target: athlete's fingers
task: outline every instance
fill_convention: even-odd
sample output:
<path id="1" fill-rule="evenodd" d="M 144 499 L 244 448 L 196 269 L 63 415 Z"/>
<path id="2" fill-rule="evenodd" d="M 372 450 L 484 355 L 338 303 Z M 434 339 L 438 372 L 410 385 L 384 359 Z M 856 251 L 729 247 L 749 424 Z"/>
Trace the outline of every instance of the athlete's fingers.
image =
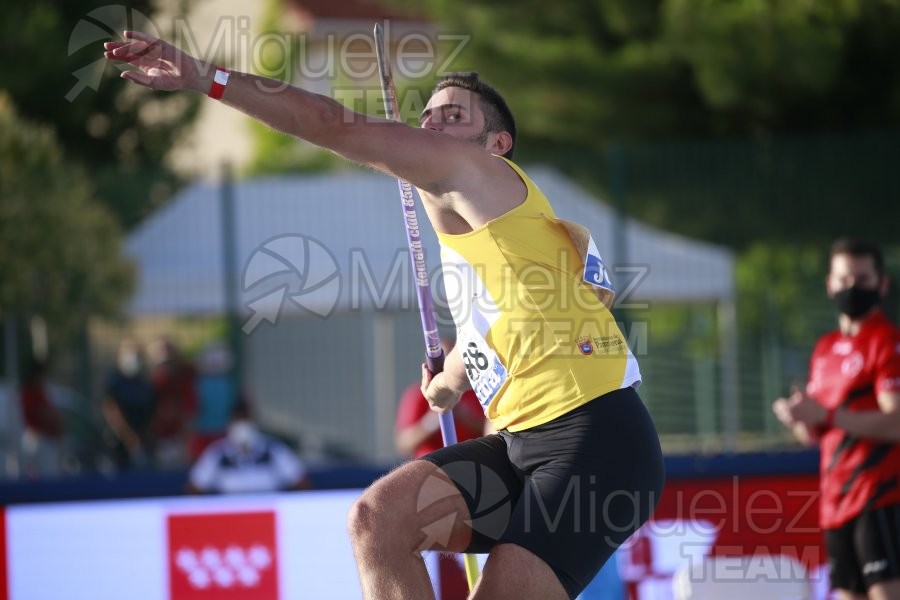
<path id="1" fill-rule="evenodd" d="M 131 42 L 116 40 L 112 40 L 114 41 L 109 41 L 104 43 L 104 49 L 110 51 L 129 43 Z"/>
<path id="2" fill-rule="evenodd" d="M 138 40 L 152 44 L 159 41 L 158 39 L 145 33 L 138 31 L 134 31 L 126 30 L 124 33 L 124 38 Z"/>
<path id="3" fill-rule="evenodd" d="M 122 78 L 147 87 L 151 87 L 151 83 L 153 78 L 145 73 L 138 71 L 133 71 L 129 70 L 127 71 L 123 71 L 120 75 Z"/>
<path id="4" fill-rule="evenodd" d="M 122 48 L 118 48 L 104 52 L 104 57 L 109 60 L 119 62 L 129 62 L 130 59 L 136 57 L 126 55 L 119 52 L 116 52 Z"/>
<path id="5" fill-rule="evenodd" d="M 422 377 L 421 390 L 424 396 L 432 379 L 432 374 L 428 368 L 426 363 L 422 363 Z"/>
<path id="6" fill-rule="evenodd" d="M 146 57 L 153 47 L 144 42 L 128 42 L 105 52 L 105 57 L 115 60 L 127 62 L 134 62 Z"/>
<path id="7" fill-rule="evenodd" d="M 131 43 L 125 42 L 127 43 L 116 43 L 114 46 L 111 42 L 104 45 L 105 48 L 104 55 L 107 59 L 121 61 L 126 54 L 123 50 Z"/>
<path id="8" fill-rule="evenodd" d="M 135 62 L 142 59 L 153 60 L 157 60 L 172 56 L 176 52 L 173 47 L 160 40 L 147 36 L 147 39 L 137 39 L 130 41 L 112 50 L 114 56 L 121 58 L 129 62 Z"/>

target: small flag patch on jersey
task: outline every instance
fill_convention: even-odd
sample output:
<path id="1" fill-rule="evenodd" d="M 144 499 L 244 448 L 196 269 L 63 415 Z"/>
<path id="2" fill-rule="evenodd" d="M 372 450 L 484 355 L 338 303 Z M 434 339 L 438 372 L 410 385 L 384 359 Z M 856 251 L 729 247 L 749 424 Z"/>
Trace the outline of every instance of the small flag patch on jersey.
<path id="1" fill-rule="evenodd" d="M 592 285 L 609 291 L 614 293 L 615 290 L 593 238 L 590 238 L 585 258 L 584 280 Z"/>

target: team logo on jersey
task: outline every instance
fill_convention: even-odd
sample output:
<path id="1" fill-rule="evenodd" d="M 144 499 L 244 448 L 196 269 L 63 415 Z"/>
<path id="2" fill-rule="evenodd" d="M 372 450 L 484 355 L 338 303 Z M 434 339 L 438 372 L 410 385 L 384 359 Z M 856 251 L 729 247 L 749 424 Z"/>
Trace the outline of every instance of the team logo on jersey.
<path id="1" fill-rule="evenodd" d="M 841 364 L 841 372 L 846 377 L 854 377 L 860 373 L 864 364 L 863 356 L 858 352 L 854 352 L 844 359 Z"/>
<path id="2" fill-rule="evenodd" d="M 846 356 L 851 353 L 853 349 L 853 343 L 849 340 L 839 340 L 833 344 L 832 348 L 832 352 L 837 355 L 842 356 Z"/>
<path id="3" fill-rule="evenodd" d="M 578 348 L 581 353 L 586 356 L 591 355 L 593 351 L 593 346 L 591 340 L 587 337 L 578 339 L 577 344 Z"/>

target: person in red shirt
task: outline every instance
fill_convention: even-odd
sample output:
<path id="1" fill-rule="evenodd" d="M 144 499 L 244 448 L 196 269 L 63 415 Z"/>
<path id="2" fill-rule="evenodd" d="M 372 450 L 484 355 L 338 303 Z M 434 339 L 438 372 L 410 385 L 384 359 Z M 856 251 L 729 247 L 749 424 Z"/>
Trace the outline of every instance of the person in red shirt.
<path id="1" fill-rule="evenodd" d="M 181 468 L 188 464 L 187 443 L 190 433 L 190 427 L 197 408 L 196 372 L 193 366 L 181 353 L 177 346 L 169 340 L 161 339 L 152 343 L 148 349 L 153 365 L 150 372 L 150 380 L 156 394 L 156 404 L 150 425 L 150 431 L 154 441 L 156 465 L 162 469 Z"/>
<path id="2" fill-rule="evenodd" d="M 438 414 L 430 409 L 429 405 L 421 391 L 421 383 L 410 384 L 403 394 L 398 406 L 395 424 L 395 447 L 400 456 L 418 458 L 443 447 Z M 471 390 L 467 390 L 461 397 L 460 401 L 453 409 L 456 433 L 459 441 L 475 438 L 484 434 L 486 419 L 476 394 Z"/>
<path id="3" fill-rule="evenodd" d="M 64 419 L 58 408 L 52 402 L 46 379 L 46 366 L 41 360 L 31 359 L 24 374 L 20 388 L 20 399 L 25 429 L 22 436 L 22 472 L 28 478 L 50 477 L 58 475 L 60 471 L 60 441 L 65 433 Z"/>
<path id="4" fill-rule="evenodd" d="M 45 378 L 46 368 L 43 362 L 36 359 L 32 359 L 23 378 L 20 390 L 23 418 L 26 427 L 37 435 L 55 439 L 61 438 L 64 432 L 64 423 L 59 411 L 51 402 L 47 391 Z"/>
<path id="5" fill-rule="evenodd" d="M 805 391 L 795 390 L 790 397 L 777 399 L 772 407 L 779 420 L 803 443 L 820 445 L 820 522 L 825 535 L 831 573 L 831 584 L 841 598 L 900 599 L 900 330 L 888 320 L 879 305 L 889 288 L 880 247 L 858 240 L 840 239 L 832 247 L 825 291 L 839 309 L 839 329 L 820 338 L 811 357 L 809 379 Z"/>

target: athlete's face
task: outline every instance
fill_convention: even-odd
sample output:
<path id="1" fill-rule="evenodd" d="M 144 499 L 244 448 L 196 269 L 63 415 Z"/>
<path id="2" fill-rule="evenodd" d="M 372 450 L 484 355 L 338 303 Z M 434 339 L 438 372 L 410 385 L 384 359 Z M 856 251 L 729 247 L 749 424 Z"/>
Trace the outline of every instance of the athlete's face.
<path id="1" fill-rule="evenodd" d="M 420 117 L 420 126 L 447 134 L 457 138 L 467 140 L 487 148 L 490 137 L 494 135 L 485 131 L 485 118 L 476 94 L 469 90 L 448 86 L 431 97 Z"/>
<path id="2" fill-rule="evenodd" d="M 826 288 L 829 297 L 833 297 L 837 293 L 855 286 L 864 289 L 879 289 L 883 297 L 887 291 L 887 278 L 880 277 L 871 256 L 855 256 L 843 253 L 834 255 L 831 260 L 830 269 L 826 282 Z"/>

